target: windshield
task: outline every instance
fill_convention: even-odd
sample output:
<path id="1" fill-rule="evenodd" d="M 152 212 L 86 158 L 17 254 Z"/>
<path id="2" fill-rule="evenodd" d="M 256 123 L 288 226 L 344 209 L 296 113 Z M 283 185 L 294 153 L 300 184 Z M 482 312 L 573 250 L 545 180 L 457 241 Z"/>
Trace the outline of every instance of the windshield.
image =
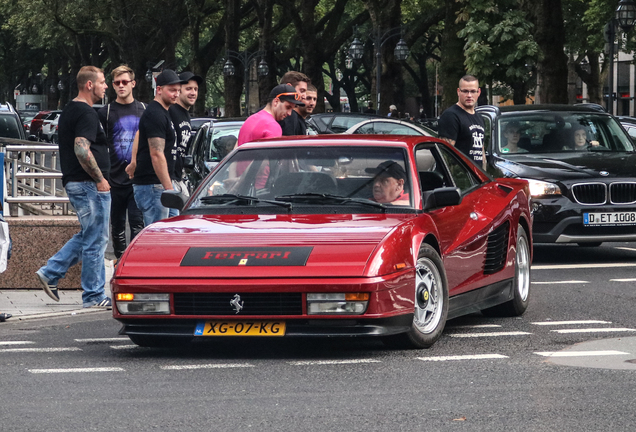
<path id="1" fill-rule="evenodd" d="M 635 150 L 630 140 L 613 117 L 607 115 L 586 113 L 551 112 L 553 113 L 526 113 L 516 116 L 507 116 L 498 122 L 498 145 L 496 149 L 497 153 L 504 155 L 519 153 L 546 153 L 583 151 L 622 152 Z"/>
<path id="2" fill-rule="evenodd" d="M 233 150 L 238 140 L 239 131 L 242 124 L 224 126 L 218 125 L 213 125 L 210 129 L 209 133 L 211 133 L 210 139 L 211 143 L 205 156 L 205 161 L 218 161 L 222 159 Z"/>
<path id="3" fill-rule="evenodd" d="M 13 114 L 5 115 L 0 115 L 0 137 L 20 139 L 21 137 L 19 129 L 23 126 L 19 125 L 16 119 Z"/>
<path id="4" fill-rule="evenodd" d="M 283 209 L 300 206 L 341 206 L 352 205 L 383 209 L 395 206 L 412 206 L 411 182 L 407 167 L 406 150 L 400 148 L 380 147 L 325 147 L 307 147 L 263 148 L 238 151 L 214 173 L 206 181 L 190 208 L 217 206 L 273 206 L 273 201 L 292 205 L 276 206 Z"/>

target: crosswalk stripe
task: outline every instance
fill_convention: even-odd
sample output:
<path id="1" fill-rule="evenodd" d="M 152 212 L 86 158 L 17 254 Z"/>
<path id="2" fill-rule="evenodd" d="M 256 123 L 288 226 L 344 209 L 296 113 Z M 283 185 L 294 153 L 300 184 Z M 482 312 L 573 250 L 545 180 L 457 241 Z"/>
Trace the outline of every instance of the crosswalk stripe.
<path id="1" fill-rule="evenodd" d="M 127 337 L 119 337 L 115 338 L 93 338 L 77 339 L 73 339 L 77 342 L 83 343 L 110 342 L 126 342 L 131 340 Z"/>
<path id="2" fill-rule="evenodd" d="M 446 356 L 424 357 L 417 357 L 418 360 L 427 361 L 442 361 L 465 360 L 469 360 L 492 359 L 501 359 L 509 357 L 504 355 L 498 354 L 479 354 L 475 355 L 462 355 Z"/>
<path id="3" fill-rule="evenodd" d="M 34 353 L 39 352 L 52 352 L 75 351 L 81 351 L 81 349 L 77 347 L 62 347 L 60 348 L 18 348 L 0 349 L 0 353 L 15 353 L 24 352 L 22 353 L 30 352 Z"/>
<path id="4" fill-rule="evenodd" d="M 604 351 L 571 351 L 549 352 L 535 352 L 534 354 L 547 357 L 567 357 L 590 356 L 599 356 L 622 355 L 629 355 L 630 353 L 618 351 L 610 350 Z"/>
<path id="5" fill-rule="evenodd" d="M 628 278 L 624 279 L 610 279 L 610 281 L 619 282 L 636 282 L 636 278 Z"/>
<path id="6" fill-rule="evenodd" d="M 380 363 L 380 360 L 370 359 L 353 359 L 351 360 L 329 360 L 307 361 L 300 361 L 288 362 L 288 364 L 295 366 L 318 365 L 329 365 L 352 364 Z"/>
<path id="7" fill-rule="evenodd" d="M 134 344 L 130 344 L 126 345 L 116 345 L 110 346 L 111 349 L 120 350 L 130 349 L 134 349 L 139 348 L 139 346 Z"/>
<path id="8" fill-rule="evenodd" d="M 253 367 L 255 366 L 247 363 L 239 363 L 237 364 L 210 364 L 188 365 L 174 365 L 160 366 L 160 369 L 165 370 L 185 370 L 208 369 L 212 369 L 235 368 L 242 368 Z"/>
<path id="9" fill-rule="evenodd" d="M 0 341 L 0 346 L 17 345 L 21 345 L 34 344 L 34 342 L 30 341 Z"/>
<path id="10" fill-rule="evenodd" d="M 591 324 L 609 324 L 613 323 L 609 321 L 595 320 L 574 320 L 570 321 L 551 321 L 537 322 L 533 322 L 530 324 L 542 326 L 563 325 L 568 325 Z"/>
<path id="11" fill-rule="evenodd" d="M 454 334 L 450 333 L 449 335 L 450 337 L 463 338 L 490 337 L 506 336 L 529 335 L 533 333 L 519 331 L 511 331 L 509 332 L 498 332 L 476 333 L 458 333 Z"/>
<path id="12" fill-rule="evenodd" d="M 586 284 L 590 282 L 586 281 L 570 280 L 568 281 L 534 281 L 530 282 L 533 284 L 540 285 L 566 284 Z"/>
<path id="13" fill-rule="evenodd" d="M 103 367 L 101 368 L 77 368 L 55 369 L 29 369 L 28 371 L 31 373 L 75 373 L 98 372 L 123 372 L 125 369 L 118 367 Z"/>
<path id="14" fill-rule="evenodd" d="M 564 329 L 552 330 L 550 331 L 564 334 L 569 333 L 583 333 L 606 332 L 629 332 L 636 331 L 636 329 L 624 328 L 590 328 L 586 329 Z"/>
<path id="15" fill-rule="evenodd" d="M 602 268 L 608 268 L 631 267 L 635 267 L 636 263 L 603 263 L 599 264 L 591 263 L 584 264 L 557 265 L 532 265 L 531 268 L 533 270 L 541 270 L 564 269 L 579 269 Z"/>
<path id="16" fill-rule="evenodd" d="M 475 328 L 501 328 L 501 325 L 491 324 L 484 324 L 482 325 L 464 325 L 448 327 L 450 329 L 456 329 Z"/>

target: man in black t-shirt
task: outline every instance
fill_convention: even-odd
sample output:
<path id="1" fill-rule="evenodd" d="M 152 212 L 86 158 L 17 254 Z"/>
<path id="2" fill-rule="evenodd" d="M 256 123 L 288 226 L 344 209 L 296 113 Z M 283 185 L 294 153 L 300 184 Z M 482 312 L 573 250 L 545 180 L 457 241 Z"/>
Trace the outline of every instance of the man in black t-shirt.
<path id="1" fill-rule="evenodd" d="M 134 139 L 138 129 L 139 120 L 145 109 L 145 104 L 135 100 L 132 93 L 136 83 L 134 71 L 126 65 L 122 65 L 112 70 L 113 87 L 117 94 L 116 100 L 100 109 L 98 114 L 108 140 L 111 166 L 109 182 L 111 186 L 111 232 L 115 257 L 119 259 L 127 247 L 126 230 L 126 219 L 128 218 L 132 240 L 144 227 L 143 216 L 134 199 L 132 182 L 125 171 L 126 167 L 132 159 L 132 151 Z"/>
<path id="2" fill-rule="evenodd" d="M 159 220 L 167 218 L 170 210 L 161 204 L 161 195 L 164 190 L 173 190 L 171 177 L 174 172 L 174 147 L 176 140 L 176 132 L 167 109 L 176 102 L 179 96 L 181 86 L 183 82 L 173 70 L 165 69 L 156 77 L 156 95 L 154 100 L 148 105 L 139 122 L 139 137 L 133 181 L 134 194 L 137 205 L 142 212 L 146 226 Z"/>
<path id="3" fill-rule="evenodd" d="M 438 123 L 438 127 L 439 137 L 446 141 L 471 158 L 475 164 L 485 169 L 486 167 L 486 160 L 484 152 L 484 142 L 485 130 L 483 121 L 480 116 L 475 113 L 475 108 L 477 100 L 481 92 L 477 78 L 471 75 L 466 75 L 460 79 L 457 91 L 458 97 L 458 102 L 444 111 L 440 117 Z"/>
<path id="4" fill-rule="evenodd" d="M 195 75 L 190 71 L 180 73 L 179 78 L 186 83 L 181 85 L 180 95 L 176 103 L 170 106 L 169 113 L 177 133 L 174 156 L 174 172 L 171 178 L 177 183 L 179 188 L 183 194 L 188 195 L 188 191 L 183 180 L 183 160 L 187 153 L 188 146 L 192 132 L 189 110 L 195 103 L 198 96 L 199 85 L 203 84 L 203 79 L 199 76 Z M 179 212 L 175 209 L 170 209 L 170 215 L 177 215 Z"/>
<path id="5" fill-rule="evenodd" d="M 307 127 L 305 121 L 296 110 L 292 110 L 291 114 L 278 123 L 281 125 L 283 136 L 307 135 Z M 289 71 L 280 79 L 280 84 L 288 84 L 295 88 L 295 91 L 301 95 L 301 103 L 305 101 L 306 94 L 308 86 L 311 82 L 310 78 L 306 75 L 300 72 L 294 71 Z"/>
<path id="6" fill-rule="evenodd" d="M 92 105 L 102 100 L 107 87 L 102 69 L 91 66 L 86 66 L 81 68 L 77 76 L 78 96 L 64 108 L 59 121 L 59 149 L 63 183 L 69 199 L 77 214 L 81 227 L 80 232 L 71 238 L 36 274 L 46 294 L 56 301 L 60 301 L 56 282 L 64 277 L 71 266 L 81 261 L 82 265 L 81 279 L 83 307 L 111 307 L 111 299 L 105 296 L 105 271 L 104 254 L 108 240 L 108 224 L 111 199 L 108 178 L 110 162 L 106 137 L 98 117 Z"/>

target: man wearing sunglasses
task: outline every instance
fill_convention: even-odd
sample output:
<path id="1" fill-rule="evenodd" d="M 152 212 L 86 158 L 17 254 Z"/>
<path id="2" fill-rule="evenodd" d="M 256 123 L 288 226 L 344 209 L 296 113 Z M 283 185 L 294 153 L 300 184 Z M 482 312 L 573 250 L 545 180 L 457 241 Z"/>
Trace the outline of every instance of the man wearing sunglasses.
<path id="1" fill-rule="evenodd" d="M 306 123 L 298 110 L 298 106 L 296 106 L 289 116 L 279 122 L 281 126 L 283 136 L 306 135 L 307 131 Z M 300 72 L 294 71 L 288 71 L 281 79 L 280 83 L 291 85 L 300 96 L 302 102 L 305 102 L 308 87 L 311 83 L 310 77 Z"/>
<path id="2" fill-rule="evenodd" d="M 145 104 L 134 99 L 133 92 L 136 83 L 134 71 L 126 65 L 121 65 L 111 72 L 113 87 L 117 95 L 116 100 L 101 108 L 98 113 L 108 141 L 111 166 L 109 179 L 111 187 L 111 231 L 114 253 L 117 261 L 121 256 L 127 247 L 126 230 L 126 222 L 127 216 L 130 228 L 131 240 L 144 228 L 143 217 L 135 202 L 132 182 L 125 170 L 126 166 L 131 162 L 134 138 L 138 130 L 139 121 L 145 109 Z"/>
<path id="3" fill-rule="evenodd" d="M 459 87 L 457 90 L 458 102 L 444 111 L 438 120 L 439 137 L 454 146 L 473 160 L 475 164 L 485 169 L 486 167 L 486 159 L 484 153 L 484 140 L 485 130 L 483 121 L 480 116 L 475 113 L 475 108 L 480 92 L 479 83 L 476 77 L 470 75 L 466 75 L 459 80 Z"/>

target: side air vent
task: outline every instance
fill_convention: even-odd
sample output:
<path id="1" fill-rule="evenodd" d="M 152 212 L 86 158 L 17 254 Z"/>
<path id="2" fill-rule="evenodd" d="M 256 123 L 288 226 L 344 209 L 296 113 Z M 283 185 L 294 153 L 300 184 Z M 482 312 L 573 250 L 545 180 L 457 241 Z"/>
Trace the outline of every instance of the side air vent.
<path id="1" fill-rule="evenodd" d="M 485 264 L 484 267 L 484 274 L 488 275 L 496 273 L 504 268 L 506 261 L 509 239 L 510 223 L 507 221 L 488 235 L 488 240 Z"/>

